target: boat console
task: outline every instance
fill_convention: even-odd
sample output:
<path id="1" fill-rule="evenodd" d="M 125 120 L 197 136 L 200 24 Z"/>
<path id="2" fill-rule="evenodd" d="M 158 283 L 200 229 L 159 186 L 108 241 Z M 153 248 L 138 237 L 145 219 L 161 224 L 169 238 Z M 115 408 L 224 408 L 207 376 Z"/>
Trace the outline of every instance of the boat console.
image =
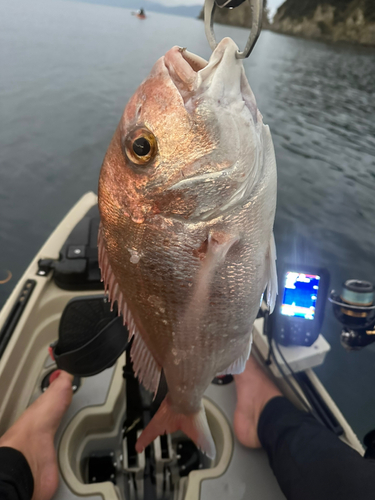
<path id="1" fill-rule="evenodd" d="M 233 378 L 229 376 L 215 379 L 205 392 L 204 403 L 217 454 L 213 461 L 204 456 L 182 432 L 159 437 L 141 454 L 135 453 L 135 440 L 156 410 L 165 392 L 163 381 L 154 402 L 134 376 L 129 354 L 126 329 L 108 303 L 101 283 L 97 260 L 96 239 L 98 226 L 97 199 L 93 193 L 88 193 L 72 209 L 52 234 L 28 268 L 0 313 L 0 433 L 4 432 L 48 386 L 51 374 L 58 368 L 64 368 L 75 375 L 73 401 L 55 437 L 60 474 L 60 484 L 54 500 L 78 500 L 84 498 L 91 500 L 215 500 L 222 498 L 234 500 L 249 499 L 280 500 L 285 499 L 276 482 L 264 451 L 247 449 L 236 440 L 233 430 L 233 416 L 236 404 L 236 393 Z M 362 455 L 363 447 L 311 368 L 323 362 L 329 345 L 315 328 L 312 341 L 305 330 L 306 345 L 282 346 L 273 353 L 267 313 L 262 311 L 254 324 L 254 355 L 263 360 L 269 358 L 268 371 L 282 391 L 299 408 L 306 409 L 312 406 L 319 419 Z M 310 273 L 315 280 L 322 275 Z"/>

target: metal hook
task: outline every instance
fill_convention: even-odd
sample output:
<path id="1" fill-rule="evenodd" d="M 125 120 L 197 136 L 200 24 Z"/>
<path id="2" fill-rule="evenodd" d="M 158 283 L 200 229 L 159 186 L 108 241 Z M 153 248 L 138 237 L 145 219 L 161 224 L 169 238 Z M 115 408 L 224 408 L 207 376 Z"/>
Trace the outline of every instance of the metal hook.
<path id="1" fill-rule="evenodd" d="M 249 37 L 243 52 L 239 51 L 235 54 L 238 59 L 248 58 L 253 49 L 261 31 L 263 12 L 263 0 L 249 0 L 252 13 L 252 25 Z M 217 44 L 213 28 L 214 20 L 214 13 L 216 6 L 215 0 L 205 0 L 204 13 L 204 20 L 206 37 L 212 50 L 216 48 Z"/>

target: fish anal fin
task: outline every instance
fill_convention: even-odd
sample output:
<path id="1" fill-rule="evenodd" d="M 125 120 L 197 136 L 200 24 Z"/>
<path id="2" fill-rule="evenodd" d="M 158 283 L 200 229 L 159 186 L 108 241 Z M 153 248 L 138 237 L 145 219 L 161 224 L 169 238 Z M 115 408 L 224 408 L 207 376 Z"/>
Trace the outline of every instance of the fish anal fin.
<path id="1" fill-rule="evenodd" d="M 131 348 L 131 357 L 133 364 L 133 369 L 135 374 L 146 389 L 156 394 L 159 384 L 161 373 L 161 369 L 155 360 L 139 333 L 134 336 L 133 344 Z"/>
<path id="2" fill-rule="evenodd" d="M 208 424 L 203 404 L 202 402 L 200 409 L 195 413 L 187 414 L 177 413 L 172 407 L 168 394 L 160 406 L 157 412 L 142 433 L 136 444 L 136 451 L 140 453 L 153 441 L 160 435 L 173 433 L 180 429 L 183 432 L 211 459 L 215 458 L 216 450 Z"/>
<path id="3" fill-rule="evenodd" d="M 216 375 L 217 376 L 230 375 L 228 374 L 235 375 L 239 374 L 244 371 L 246 363 L 249 358 L 251 352 L 252 340 L 252 333 L 250 333 L 249 339 L 246 347 L 240 357 L 235 360 L 230 366 Z"/>
<path id="4" fill-rule="evenodd" d="M 99 227 L 98 242 L 99 265 L 106 290 L 112 306 L 115 301 L 117 301 L 118 310 L 118 314 L 123 316 L 124 325 L 126 323 L 129 333 L 129 339 L 134 337 L 133 343 L 131 349 L 131 357 L 135 374 L 146 389 L 152 392 L 156 395 L 160 379 L 161 369 L 147 347 L 139 332 L 130 309 L 127 304 L 116 278 L 112 270 L 105 247 L 101 227 Z"/>

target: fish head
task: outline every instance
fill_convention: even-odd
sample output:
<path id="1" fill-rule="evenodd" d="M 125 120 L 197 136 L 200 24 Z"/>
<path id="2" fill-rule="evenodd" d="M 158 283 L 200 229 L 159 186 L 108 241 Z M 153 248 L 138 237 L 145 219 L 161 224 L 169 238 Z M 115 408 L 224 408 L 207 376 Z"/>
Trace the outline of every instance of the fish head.
<path id="1" fill-rule="evenodd" d="M 175 46 L 156 62 L 150 74 L 137 90 L 128 103 L 105 157 L 99 181 L 99 201 L 102 217 L 113 209 L 137 223 L 141 223 L 157 214 L 167 217 L 179 217 L 193 222 L 212 219 L 248 199 L 262 169 L 262 119 L 244 72 L 242 60 L 236 58 L 237 46 L 231 39 L 225 38 L 218 45 L 208 62 L 184 49 Z"/>

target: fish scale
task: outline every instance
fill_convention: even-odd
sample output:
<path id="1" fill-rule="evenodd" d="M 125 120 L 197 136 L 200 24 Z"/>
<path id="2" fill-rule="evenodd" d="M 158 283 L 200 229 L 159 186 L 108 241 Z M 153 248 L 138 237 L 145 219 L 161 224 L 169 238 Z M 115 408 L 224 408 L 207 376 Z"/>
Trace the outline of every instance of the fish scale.
<path id="1" fill-rule="evenodd" d="M 181 429 L 210 457 L 215 456 L 215 447 L 208 426 L 202 401 L 204 391 L 216 374 L 241 373 L 250 354 L 252 325 L 257 315 L 261 296 L 267 286 L 269 305 L 273 307 L 277 290 L 275 263 L 276 257 L 272 234 L 276 200 L 276 167 L 272 142 L 268 127 L 264 125 L 244 73 L 241 61 L 235 58 L 236 45 L 229 39 L 224 39 L 215 50 L 208 64 L 199 58 L 195 60 L 194 70 L 184 56 L 191 61 L 196 56 L 174 48 L 156 63 L 148 79 L 143 82 L 128 104 L 104 160 L 99 181 L 99 206 L 101 217 L 99 236 L 99 261 L 103 278 L 111 300 L 117 300 L 134 341 L 131 352 L 135 373 L 148 390 L 156 392 L 162 368 L 168 384 L 168 394 L 137 442 L 137 451 L 141 450 L 160 434 Z M 132 147 L 139 136 L 150 143 L 144 158 L 137 156 Z M 232 130 L 226 126 L 235 123 Z M 214 97 L 219 91 L 221 99 Z"/>

